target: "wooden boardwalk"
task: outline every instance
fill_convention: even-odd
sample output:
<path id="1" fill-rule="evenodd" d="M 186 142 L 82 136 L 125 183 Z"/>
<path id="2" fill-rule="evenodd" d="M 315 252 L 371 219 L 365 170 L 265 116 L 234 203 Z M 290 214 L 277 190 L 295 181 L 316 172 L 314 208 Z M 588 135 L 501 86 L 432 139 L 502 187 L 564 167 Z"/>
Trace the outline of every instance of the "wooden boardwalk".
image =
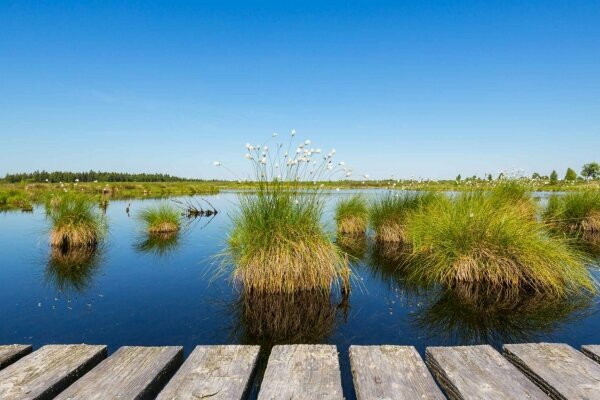
<path id="1" fill-rule="evenodd" d="M 351 346 L 348 354 L 339 354 L 334 345 L 293 345 L 275 346 L 271 351 L 258 394 L 260 400 L 283 399 L 344 399 L 338 358 L 349 356 L 357 400 L 378 399 L 600 399 L 600 345 L 582 346 L 581 352 L 565 344 L 506 344 L 501 353 L 488 346 L 428 347 L 424 361 L 413 346 Z M 27 345 L 0 345 L 0 400 L 42 400 L 46 399 L 79 400 L 97 399 L 142 400 L 243 399 L 256 376 L 255 372 L 260 346 L 197 346 L 184 362 L 182 347 L 122 347 L 108 357 L 106 345 L 47 345 L 34 351 Z"/>

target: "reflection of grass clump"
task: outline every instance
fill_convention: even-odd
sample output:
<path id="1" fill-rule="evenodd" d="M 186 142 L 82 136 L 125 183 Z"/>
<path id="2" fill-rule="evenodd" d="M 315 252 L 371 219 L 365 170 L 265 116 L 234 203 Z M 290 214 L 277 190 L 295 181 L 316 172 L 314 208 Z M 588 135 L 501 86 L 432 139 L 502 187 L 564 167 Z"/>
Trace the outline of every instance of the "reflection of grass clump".
<path id="1" fill-rule="evenodd" d="M 356 195 L 342 200 L 337 204 L 335 212 L 335 218 L 337 225 L 337 230 L 338 234 L 349 235 L 363 235 L 366 231 L 368 220 L 368 210 L 367 203 L 363 196 L 359 195 Z"/>
<path id="2" fill-rule="evenodd" d="M 550 333 L 560 325 L 578 318 L 592 305 L 592 297 L 584 294 L 577 295 L 566 298 L 557 298 L 551 294 L 529 293 L 517 290 L 490 290 L 473 285 L 460 285 L 440 292 L 431 305 L 416 317 L 416 323 L 432 336 L 439 337 L 452 344 L 498 344 L 536 340 L 536 336 Z"/>
<path id="3" fill-rule="evenodd" d="M 398 243 L 406 241 L 405 226 L 408 215 L 415 211 L 439 198 L 437 194 L 425 192 L 426 193 L 409 193 L 400 195 L 390 193 L 374 201 L 369 212 L 369 217 L 370 223 L 375 232 L 375 239 L 379 242 L 396 242 Z"/>
<path id="4" fill-rule="evenodd" d="M 140 211 L 138 218 L 144 223 L 146 231 L 150 234 L 160 234 L 171 233 L 179 231 L 181 222 L 180 223 L 181 216 L 177 209 L 165 203 L 154 206 L 148 207 Z"/>
<path id="5" fill-rule="evenodd" d="M 549 198 L 548 205 L 543 214 L 544 220 L 548 222 L 553 228 L 569 233 L 581 235 L 586 234 L 600 234 L 600 191 L 594 190 L 569 193 L 559 197 L 555 195 Z"/>
<path id="6" fill-rule="evenodd" d="M 62 248 L 53 247 L 45 273 L 46 280 L 53 283 L 58 290 L 63 292 L 69 289 L 73 289 L 77 291 L 82 291 L 88 287 L 96 270 L 97 270 L 100 260 L 98 253 L 94 248 L 86 247 L 73 248 L 66 250 Z"/>
<path id="7" fill-rule="evenodd" d="M 52 227 L 50 235 L 50 242 L 53 247 L 59 247 L 64 249 L 78 247 L 94 247 L 99 241 L 102 235 L 104 228 L 104 223 L 101 215 L 99 214 L 95 204 L 92 199 L 76 194 L 67 193 L 57 197 L 53 197 L 52 204 L 47 204 L 46 209 L 48 217 L 52 223 Z"/>
<path id="8" fill-rule="evenodd" d="M 350 235 L 338 234 L 336 241 L 337 246 L 346 254 L 355 259 L 361 259 L 366 253 L 368 246 L 367 236 L 361 235 Z"/>
<path id="9" fill-rule="evenodd" d="M 407 230 L 413 249 L 414 265 L 412 274 L 427 281 L 452 286 L 462 283 L 473 283 L 506 288 L 525 287 L 537 292 L 561 295 L 571 292 L 594 289 L 590 275 L 585 266 L 582 257 L 563 240 L 549 235 L 537 221 L 528 217 L 521 208 L 508 203 L 502 204 L 495 198 L 484 193 L 465 193 L 452 200 L 435 202 L 411 214 L 407 223 Z"/>
<path id="10" fill-rule="evenodd" d="M 240 302 L 241 312 L 240 321 L 249 342 L 264 342 L 272 344 L 281 343 L 318 343 L 332 332 L 335 325 L 336 315 L 336 307 L 333 305 L 329 294 L 320 290 L 316 291 L 299 291 L 293 294 L 285 293 L 273 294 L 243 293 Z"/>
<path id="11" fill-rule="evenodd" d="M 144 240 L 136 244 L 135 247 L 138 251 L 148 253 L 153 253 L 159 256 L 163 256 L 175 250 L 179 245 L 179 235 L 175 232 L 173 233 L 166 233 L 148 234 Z"/>

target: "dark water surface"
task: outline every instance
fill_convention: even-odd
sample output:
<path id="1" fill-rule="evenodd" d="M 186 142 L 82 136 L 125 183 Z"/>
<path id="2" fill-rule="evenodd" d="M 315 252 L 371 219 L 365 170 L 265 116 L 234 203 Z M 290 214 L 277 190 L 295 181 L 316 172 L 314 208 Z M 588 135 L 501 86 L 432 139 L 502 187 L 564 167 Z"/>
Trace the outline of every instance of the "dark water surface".
<path id="1" fill-rule="evenodd" d="M 81 268 L 71 270 L 61 267 L 64 260 L 52 256 L 48 243 L 48 225 L 42 208 L 36 208 L 33 213 L 8 212 L 0 214 L 0 344 L 30 343 L 37 347 L 51 343 L 78 343 L 107 344 L 111 353 L 123 345 L 183 345 L 187 354 L 198 344 L 256 343 L 266 345 L 262 357 L 268 357 L 268 345 L 272 343 L 326 343 L 338 345 L 346 398 L 354 398 L 347 351 L 350 344 L 388 344 L 413 345 L 423 354 L 426 346 L 489 343 L 496 347 L 505 342 L 549 341 L 564 342 L 576 347 L 585 344 L 600 344 L 600 321 L 598 297 L 557 302 L 538 297 L 507 301 L 473 297 L 461 292 L 445 292 L 437 288 L 414 287 L 405 282 L 392 253 L 376 249 L 369 243 L 358 243 L 352 251 L 362 259 L 356 263 L 353 289 L 348 299 L 336 293 L 331 298 L 319 299 L 312 297 L 244 299 L 226 275 L 216 273 L 215 255 L 222 251 L 230 224 L 228 215 L 236 204 L 236 194 L 227 193 L 207 198 L 221 211 L 208 225 L 206 218 L 196 221 L 174 241 L 162 247 L 146 242 L 134 214 L 155 200 L 111 201 L 106 213 L 109 229 L 107 240 L 95 255 L 78 254 Z M 131 202 L 131 218 L 124 211 Z M 326 217 L 332 225 L 332 213 L 328 210 Z M 600 275 L 597 270 L 592 269 L 597 279 Z"/>

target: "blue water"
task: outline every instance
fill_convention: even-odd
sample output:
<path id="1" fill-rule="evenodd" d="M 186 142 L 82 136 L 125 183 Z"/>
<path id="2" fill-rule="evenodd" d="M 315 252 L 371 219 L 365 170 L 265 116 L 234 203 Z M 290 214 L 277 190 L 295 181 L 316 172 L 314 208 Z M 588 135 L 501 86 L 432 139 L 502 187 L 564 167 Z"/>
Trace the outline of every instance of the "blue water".
<path id="1" fill-rule="evenodd" d="M 354 399 L 347 351 L 350 344 L 388 344 L 413 345 L 423 354 L 425 346 L 488 343 L 497 347 L 505 341 L 546 341 L 565 342 L 576 347 L 583 344 L 600 343 L 600 320 L 598 298 L 580 299 L 556 305 L 525 300 L 500 310 L 482 306 L 484 311 L 474 311 L 478 306 L 463 306 L 461 297 L 435 288 L 421 288 L 407 285 L 391 263 L 368 243 L 360 260 L 355 263 L 353 289 L 348 299 L 337 293 L 315 312 L 304 304 L 287 305 L 294 333 L 270 338 L 269 318 L 256 310 L 252 314 L 244 307 L 240 292 L 226 274 L 219 274 L 217 254 L 223 249 L 230 225 L 228 214 L 236 204 L 236 194 L 225 193 L 207 198 L 221 212 L 209 222 L 206 217 L 193 223 L 180 234 L 177 244 L 164 252 L 140 249 L 144 236 L 135 213 L 156 200 L 111 201 L 106 213 L 109 229 L 107 238 L 87 267 L 74 276 L 68 276 L 52 267 L 48 242 L 49 227 L 42 208 L 36 208 L 33 213 L 7 212 L 0 215 L 0 344 L 29 343 L 37 347 L 51 343 L 82 343 L 107 344 L 111 352 L 123 345 L 183 345 L 187 354 L 198 344 L 258 343 L 265 345 L 264 360 L 268 355 L 268 346 L 273 343 L 302 342 L 336 344 L 339 350 L 345 396 Z M 131 203 L 131 216 L 125 213 L 127 203 Z M 330 209 L 324 217 L 331 222 L 332 217 Z M 600 279 L 597 269 L 592 268 L 593 275 Z"/>

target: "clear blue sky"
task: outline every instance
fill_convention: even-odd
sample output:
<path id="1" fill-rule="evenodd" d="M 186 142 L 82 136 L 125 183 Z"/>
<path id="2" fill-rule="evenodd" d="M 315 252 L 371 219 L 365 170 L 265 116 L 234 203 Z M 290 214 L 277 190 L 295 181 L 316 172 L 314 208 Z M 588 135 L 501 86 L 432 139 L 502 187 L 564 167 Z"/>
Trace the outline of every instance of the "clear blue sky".
<path id="1" fill-rule="evenodd" d="M 348 165 L 379 178 L 390 176 L 441 178 L 517 169 L 547 173 L 556 168 L 562 176 L 568 165 L 579 170 L 585 162 L 600 161 L 600 1 L 324 1 L 139 1 L 133 2 L 87 1 L 0 1 L 0 173 L 36 170 L 110 170 L 136 172 L 153 171 L 192 177 L 226 177 L 225 171 L 211 166 L 215 159 L 244 174 L 244 144 L 260 142 L 274 131 L 284 133 L 296 128 L 298 135 L 327 150 L 333 146 Z"/>

